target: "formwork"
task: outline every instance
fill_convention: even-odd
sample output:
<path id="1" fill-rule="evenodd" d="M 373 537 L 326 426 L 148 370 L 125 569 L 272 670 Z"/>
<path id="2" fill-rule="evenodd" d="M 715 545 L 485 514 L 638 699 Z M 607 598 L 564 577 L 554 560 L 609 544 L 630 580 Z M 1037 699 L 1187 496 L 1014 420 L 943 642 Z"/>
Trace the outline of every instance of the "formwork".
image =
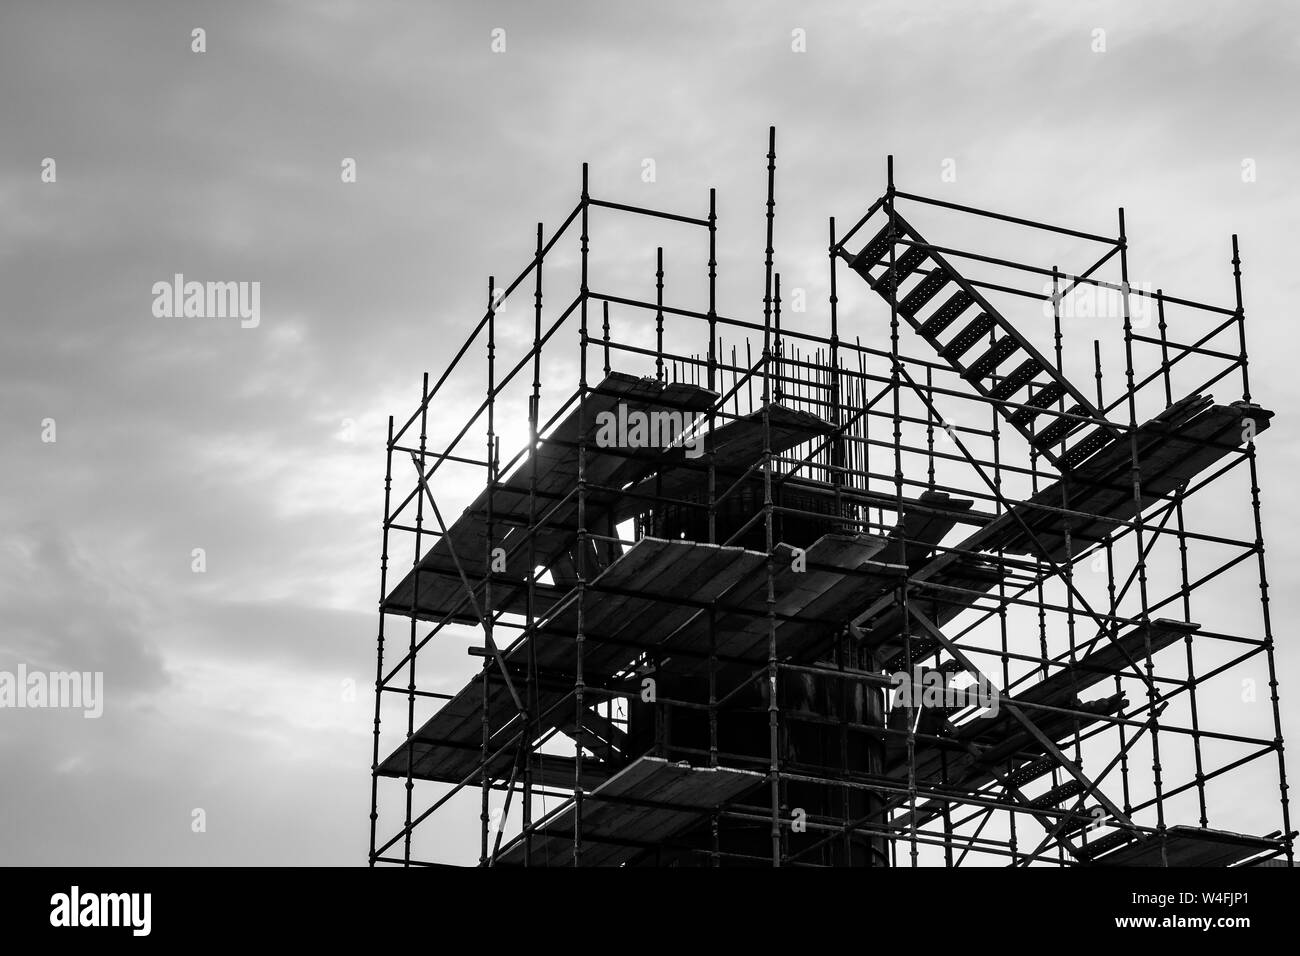
<path id="1" fill-rule="evenodd" d="M 1123 209 L 1108 236 L 955 204 L 896 188 L 891 157 L 884 192 L 843 229 L 829 220 L 825 302 L 790 310 L 774 251 L 776 131 L 769 138 L 761 315 L 719 310 L 717 193 L 698 217 L 593 198 L 584 165 L 579 202 L 550 235 L 539 223 L 531 262 L 507 286 L 488 279 L 484 312 L 404 421 L 389 419 L 382 533 L 369 860 L 372 865 L 593 866 L 1246 866 L 1293 861 L 1256 453 L 1274 413 L 1251 398 L 1238 239 L 1232 237 L 1230 304 L 1197 303 L 1132 279 Z M 702 254 L 680 294 L 670 289 L 662 246 L 653 251 L 653 298 L 602 284 L 626 272 L 626 240 L 603 273 L 591 237 L 599 218 L 664 222 L 697 235 Z"/>

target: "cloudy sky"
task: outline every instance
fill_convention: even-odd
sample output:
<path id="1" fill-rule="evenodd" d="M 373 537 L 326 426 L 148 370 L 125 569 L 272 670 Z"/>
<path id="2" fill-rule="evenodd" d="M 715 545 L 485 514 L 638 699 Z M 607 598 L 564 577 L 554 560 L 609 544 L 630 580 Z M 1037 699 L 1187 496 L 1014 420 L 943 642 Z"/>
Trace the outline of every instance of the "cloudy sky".
<path id="1" fill-rule="evenodd" d="M 0 6 L 0 437 L 0 666 L 105 672 L 105 715 L 20 710 L 0 712 L 0 863 L 362 864 L 366 848 L 370 718 L 385 419 L 410 413 L 423 371 L 438 373 L 483 306 L 487 275 L 512 276 L 526 263 L 537 221 L 557 224 L 577 200 L 580 163 L 589 162 L 595 194 L 703 214 L 709 186 L 718 187 L 724 312 L 755 315 L 760 305 L 765 131 L 780 130 L 778 266 L 814 289 L 824 280 L 826 216 L 853 220 L 882 189 L 885 154 L 894 153 L 902 187 L 1106 233 L 1126 207 L 1137 280 L 1230 305 L 1229 234 L 1241 233 L 1255 400 L 1280 412 L 1260 451 L 1282 692 L 1300 690 L 1295 476 L 1300 467 L 1293 303 L 1300 292 L 1294 261 L 1300 145 L 1293 98 L 1300 85 L 1300 17 L 1273 2 L 1038 4 L 939 2 L 392 3 L 357 0 L 248 3 L 7 2 Z M 154 317 L 151 286 L 173 276 L 261 282 L 261 323 Z M 343 159 L 356 160 L 357 183 L 341 182 Z M 206 30 L 206 53 L 191 52 L 193 29 Z M 791 51 L 792 30 L 805 30 L 807 53 Z M 643 159 L 656 160 L 656 182 L 642 182 Z M 491 51 L 493 29 L 505 29 L 506 51 Z M 944 160 L 955 159 L 956 182 L 941 181 Z M 204 810 L 207 832 L 192 832 L 194 810 Z M 41 181 L 45 159 L 55 160 L 56 181 Z M 468 667 L 462 646 L 446 659 Z"/>

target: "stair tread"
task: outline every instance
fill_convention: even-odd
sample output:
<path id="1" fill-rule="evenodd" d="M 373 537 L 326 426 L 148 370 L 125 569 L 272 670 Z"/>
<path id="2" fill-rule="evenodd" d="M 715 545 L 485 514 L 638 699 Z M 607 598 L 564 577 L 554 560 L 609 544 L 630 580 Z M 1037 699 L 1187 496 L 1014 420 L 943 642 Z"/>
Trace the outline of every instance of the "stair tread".
<path id="1" fill-rule="evenodd" d="M 910 276 L 921 264 L 927 257 L 928 253 L 924 250 L 916 247 L 910 247 L 900 256 L 896 256 L 893 268 L 889 268 L 875 281 L 887 294 L 891 289 L 891 283 L 896 281 L 900 284 Z"/>
<path id="2" fill-rule="evenodd" d="M 1060 765 L 1052 756 L 1042 756 L 1014 770 L 1007 776 L 1007 781 L 1018 788 L 1022 787 L 1036 779 L 1047 774 Z"/>
<path id="3" fill-rule="evenodd" d="M 993 317 L 987 312 L 981 312 L 948 343 L 938 351 L 940 355 L 950 360 L 958 358 L 976 344 L 995 324 Z"/>
<path id="4" fill-rule="evenodd" d="M 1036 375 L 1043 371 L 1042 367 L 1036 359 L 1028 358 L 995 386 L 991 393 L 995 399 L 1006 400 L 1030 383 Z"/>
<path id="5" fill-rule="evenodd" d="M 1030 802 L 1030 806 L 1039 809 L 1044 809 L 1058 806 L 1065 801 L 1082 792 L 1084 788 L 1076 779 L 1072 778 L 1052 788 Z"/>
<path id="6" fill-rule="evenodd" d="M 1011 417 L 1012 422 L 1018 426 L 1023 427 L 1063 396 L 1066 392 L 1065 387 L 1059 382 L 1054 381 L 1042 387 L 1024 404 L 1028 407 L 1017 410 Z"/>
<path id="7" fill-rule="evenodd" d="M 1099 855 L 1108 851 L 1131 843 L 1136 839 L 1136 835 L 1130 830 L 1116 830 L 1089 842 L 1086 846 L 1080 848 L 1081 855 L 1086 861 L 1090 861 Z"/>
<path id="8" fill-rule="evenodd" d="M 866 271 L 879 263 L 889 245 L 889 223 L 873 237 L 850 261 L 850 267 L 860 271 Z"/>
<path id="9" fill-rule="evenodd" d="M 974 297 L 968 292 L 964 290 L 958 290 L 921 325 L 921 333 L 934 340 L 940 334 L 974 302 Z"/>
<path id="10" fill-rule="evenodd" d="M 1069 467 L 1077 467 L 1112 440 L 1112 433 L 1104 427 L 1099 427 L 1069 448 L 1061 461 Z"/>
<path id="11" fill-rule="evenodd" d="M 924 278 L 899 304 L 900 311 L 913 316 L 943 289 L 950 281 L 948 276 L 941 270 L 936 269 Z"/>
<path id="12" fill-rule="evenodd" d="M 1064 417 L 1058 417 L 1031 441 L 1034 447 L 1041 449 L 1057 444 L 1078 428 L 1084 427 L 1085 423 L 1072 418 Z M 1074 404 L 1067 411 L 1067 415 L 1081 415 L 1087 410 L 1078 404 Z"/>
<path id="13" fill-rule="evenodd" d="M 1019 408 L 996 407 L 1029 442 L 1032 448 L 1063 469 L 1076 467 L 1106 446 L 1115 436 L 1114 429 L 1107 425 L 1081 432 L 1090 422 L 1077 419 L 1102 417 L 1047 358 L 971 286 L 903 217 L 892 211 L 889 219 L 854 256 L 841 245 L 836 251 L 881 297 L 894 306 L 949 365 L 982 394 L 1000 402 L 1017 402 Z M 1056 411 L 1068 396 L 1071 406 L 1065 416 L 1049 414 L 1050 422 L 1040 419 L 1044 414 Z M 918 314 L 941 294 L 947 297 L 927 318 Z M 964 324 L 945 344 L 939 340 L 962 317 Z M 985 345 L 967 365 L 961 360 L 984 340 Z M 1003 376 L 998 371 L 1008 360 L 1018 363 Z M 905 294 L 900 290 L 905 282 L 910 287 Z"/>
<path id="14" fill-rule="evenodd" d="M 995 371 L 998 366 L 1020 348 L 1019 342 L 1010 336 L 1003 336 L 994 342 L 990 348 L 970 365 L 964 376 L 969 379 L 983 379 L 988 377 Z"/>

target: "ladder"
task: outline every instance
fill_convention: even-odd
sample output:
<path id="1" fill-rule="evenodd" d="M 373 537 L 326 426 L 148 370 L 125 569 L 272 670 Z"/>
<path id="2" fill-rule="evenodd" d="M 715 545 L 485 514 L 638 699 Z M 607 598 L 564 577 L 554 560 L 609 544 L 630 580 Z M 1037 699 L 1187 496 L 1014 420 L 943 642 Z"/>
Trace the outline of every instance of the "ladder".
<path id="1" fill-rule="evenodd" d="M 1041 353 L 896 211 L 883 228 L 856 253 L 850 253 L 841 242 L 835 253 L 887 302 L 896 302 L 897 314 L 907 321 L 966 382 L 985 398 L 993 399 L 1000 414 L 1042 455 L 1062 471 L 1073 469 L 1120 435 L 1110 423 L 1089 429 L 1087 419 L 1104 421 L 1104 416 Z M 1015 356 L 1020 359 L 1008 373 L 998 374 Z M 1054 412 L 1040 424 L 1037 419 L 1046 412 Z M 993 337 L 983 351 L 975 347 Z M 891 269 L 890 246 L 896 247 Z"/>

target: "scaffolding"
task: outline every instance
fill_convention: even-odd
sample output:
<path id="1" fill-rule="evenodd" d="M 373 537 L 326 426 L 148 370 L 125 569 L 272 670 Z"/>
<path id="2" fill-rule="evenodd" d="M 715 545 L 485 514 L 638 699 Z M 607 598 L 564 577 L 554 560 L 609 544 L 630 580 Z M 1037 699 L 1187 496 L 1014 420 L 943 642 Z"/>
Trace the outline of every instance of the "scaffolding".
<path id="1" fill-rule="evenodd" d="M 890 157 L 885 192 L 844 232 L 829 220 L 829 292 L 820 326 L 784 305 L 774 251 L 776 130 L 769 131 L 762 321 L 719 312 L 716 192 L 699 218 L 591 197 L 584 164 L 580 200 L 549 238 L 539 223 L 532 261 L 503 289 L 489 278 L 486 311 L 405 422 L 388 421 L 370 819 L 370 865 L 473 861 L 466 823 L 477 805 L 479 865 L 895 866 L 908 865 L 1291 866 L 1293 855 L 1255 446 L 1274 414 L 1251 400 L 1237 237 L 1231 241 L 1235 304 L 1210 306 L 1132 282 L 1123 210 L 1110 237 L 960 205 L 896 189 Z M 599 216 L 651 220 L 708 240 L 689 295 L 666 297 L 664 247 L 654 249 L 654 300 L 596 285 L 591 232 Z M 990 255 L 996 237 L 1021 253 Z M 1025 261 L 1046 251 L 1058 264 Z"/>

